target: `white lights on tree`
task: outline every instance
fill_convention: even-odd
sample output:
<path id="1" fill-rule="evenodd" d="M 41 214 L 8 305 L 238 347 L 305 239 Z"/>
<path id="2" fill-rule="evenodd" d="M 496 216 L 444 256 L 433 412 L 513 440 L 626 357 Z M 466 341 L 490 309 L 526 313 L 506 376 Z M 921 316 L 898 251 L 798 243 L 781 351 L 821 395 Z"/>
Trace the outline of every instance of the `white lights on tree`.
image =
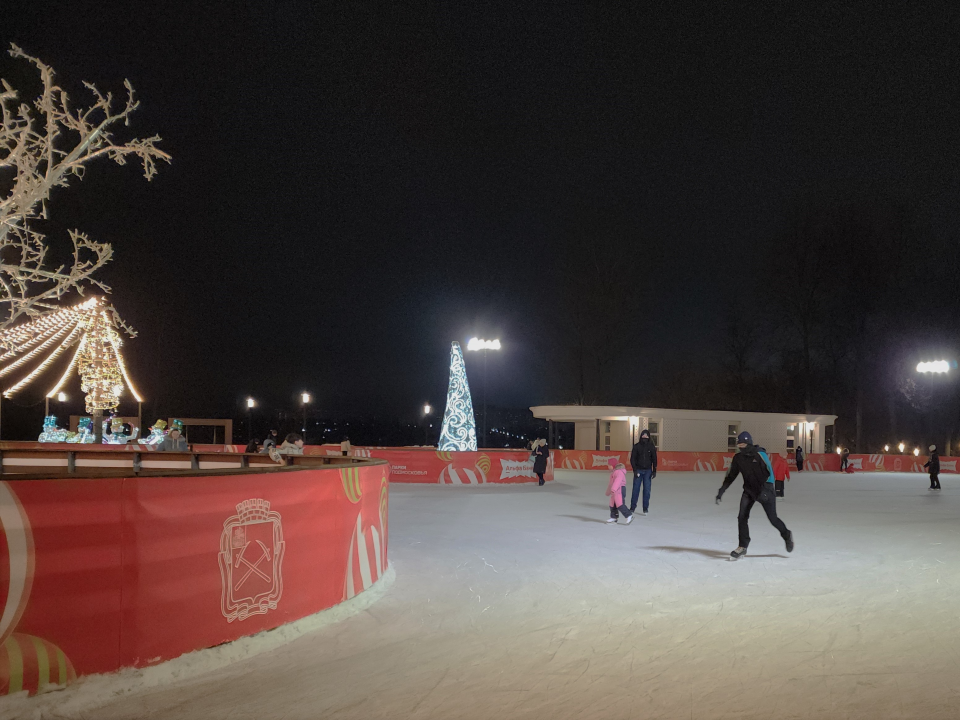
<path id="1" fill-rule="evenodd" d="M 439 451 L 477 451 L 476 425 L 471 397 L 461 348 L 459 342 L 453 342 L 451 346 L 450 361 L 450 373 L 446 405 L 438 447 Z"/>
<path id="2" fill-rule="evenodd" d="M 122 343 L 118 327 L 134 338 L 135 333 L 121 321 L 115 309 L 100 298 L 91 298 L 77 305 L 41 315 L 35 319 L 0 333 L 0 377 L 19 376 L 18 380 L 2 394 L 9 399 L 29 385 L 46 370 L 69 348 L 77 346 L 70 363 L 54 387 L 46 395 L 47 399 L 57 397 L 62 403 L 66 398 L 61 389 L 76 367 L 81 379 L 81 387 L 86 396 L 86 410 L 90 413 L 115 409 L 125 388 L 129 388 L 136 402 L 143 401 L 129 379 L 120 350 Z"/>
<path id="3" fill-rule="evenodd" d="M 68 232 L 73 248 L 71 260 L 58 268 L 47 263 L 48 242 L 36 222 L 47 217 L 47 205 L 53 188 L 68 186 L 71 179 L 81 179 L 88 164 L 99 158 L 109 158 L 121 165 L 132 159 L 140 159 L 147 181 L 155 175 L 157 161 L 170 161 L 170 156 L 157 148 L 158 136 L 121 142 L 113 136 L 139 106 L 127 81 L 125 103 L 118 107 L 111 93 L 102 94 L 93 84 L 85 83 L 92 96 L 89 106 L 77 105 L 57 83 L 53 69 L 11 44 L 10 56 L 34 65 L 40 76 L 41 94 L 23 97 L 5 81 L 0 80 L 0 328 L 7 328 L 23 315 L 34 317 L 57 306 L 51 304 L 71 290 L 90 284 L 108 290 L 91 276 L 113 257 L 110 245 L 93 241 L 75 229 Z"/>
<path id="4" fill-rule="evenodd" d="M 484 340 L 474 337 L 469 340 L 467 347 L 468 351 L 491 350 L 497 350 L 501 349 L 501 345 L 499 339 L 491 340 Z"/>
<path id="5" fill-rule="evenodd" d="M 950 369 L 950 362 L 943 360 L 938 361 L 924 362 L 918 363 L 916 370 L 920 373 L 948 373 Z"/>

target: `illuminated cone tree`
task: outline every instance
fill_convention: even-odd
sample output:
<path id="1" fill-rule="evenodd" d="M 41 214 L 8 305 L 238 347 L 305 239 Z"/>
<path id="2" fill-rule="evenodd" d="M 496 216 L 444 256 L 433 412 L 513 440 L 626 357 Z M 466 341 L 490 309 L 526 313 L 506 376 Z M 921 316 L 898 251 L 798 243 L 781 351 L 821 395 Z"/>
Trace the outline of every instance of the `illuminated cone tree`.
<path id="1" fill-rule="evenodd" d="M 125 388 L 129 389 L 138 404 L 142 399 L 130 381 L 120 350 L 122 343 L 120 329 L 132 337 L 136 335 L 119 317 L 115 309 L 101 298 L 92 298 L 75 306 L 44 314 L 29 322 L 0 332 L 0 382 L 7 383 L 9 378 L 20 378 L 3 392 L 3 397 L 12 398 L 40 376 L 68 350 L 76 347 L 69 365 L 45 397 L 56 396 L 76 368 L 81 380 L 81 389 L 85 393 L 86 409 L 94 418 L 94 429 L 99 441 L 102 424 L 99 419 L 103 412 L 116 409 Z"/>
<path id="2" fill-rule="evenodd" d="M 450 373 L 446 405 L 438 447 L 439 451 L 477 451 L 477 444 L 475 419 L 462 351 L 458 342 L 453 342 L 451 348 Z"/>

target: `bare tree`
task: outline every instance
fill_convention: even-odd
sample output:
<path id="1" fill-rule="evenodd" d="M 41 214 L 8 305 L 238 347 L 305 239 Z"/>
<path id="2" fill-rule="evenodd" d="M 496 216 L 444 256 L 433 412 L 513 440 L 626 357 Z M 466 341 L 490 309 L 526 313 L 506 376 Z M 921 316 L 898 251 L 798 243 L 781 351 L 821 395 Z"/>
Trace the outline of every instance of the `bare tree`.
<path id="1" fill-rule="evenodd" d="M 0 303 L 7 313 L 0 321 L 0 329 L 8 327 L 23 315 L 35 315 L 54 306 L 53 302 L 72 289 L 82 293 L 86 284 L 109 290 L 92 276 L 112 258 L 112 247 L 108 244 L 95 242 L 79 231 L 71 230 L 69 235 L 73 248 L 72 261 L 58 267 L 48 267 L 49 243 L 45 235 L 37 231 L 34 220 L 47 217 L 47 204 L 52 188 L 67 186 L 72 178 L 82 178 L 87 165 L 98 158 L 108 158 L 123 166 L 130 157 L 138 158 L 148 181 L 157 173 L 156 161 L 170 162 L 170 156 L 156 147 L 159 136 L 120 142 L 111 133 L 121 124 L 129 126 L 130 115 L 140 106 L 129 81 L 125 81 L 126 98 L 122 105 L 115 103 L 111 93 L 103 94 L 91 83 L 83 83 L 92 95 L 92 104 L 87 107 L 74 107 L 65 91 L 57 84 L 54 71 L 38 59 L 11 45 L 10 56 L 33 64 L 41 76 L 42 94 L 31 103 L 21 101 L 18 92 L 0 78 L 0 110 L 3 116 L 0 131 Z"/>

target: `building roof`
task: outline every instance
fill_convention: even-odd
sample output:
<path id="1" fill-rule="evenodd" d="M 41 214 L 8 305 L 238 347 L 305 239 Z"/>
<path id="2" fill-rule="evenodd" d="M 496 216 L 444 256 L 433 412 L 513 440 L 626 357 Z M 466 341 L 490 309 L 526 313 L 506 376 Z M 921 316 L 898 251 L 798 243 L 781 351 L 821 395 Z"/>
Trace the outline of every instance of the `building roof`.
<path id="1" fill-rule="evenodd" d="M 642 417 L 654 419 L 709 419 L 735 421 L 765 420 L 772 421 L 818 423 L 824 425 L 834 425 L 837 415 L 823 415 L 787 413 L 766 413 L 729 410 L 716 411 L 617 406 L 559 405 L 551 406 L 535 406 L 530 408 L 535 418 L 564 422 L 571 422 L 593 420 L 628 420 Z"/>

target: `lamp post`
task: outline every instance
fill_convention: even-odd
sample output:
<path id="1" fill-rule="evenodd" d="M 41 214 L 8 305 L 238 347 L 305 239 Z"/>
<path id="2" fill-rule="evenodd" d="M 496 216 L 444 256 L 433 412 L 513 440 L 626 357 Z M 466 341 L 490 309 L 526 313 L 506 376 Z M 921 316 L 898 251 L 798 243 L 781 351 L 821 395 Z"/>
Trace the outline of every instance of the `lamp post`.
<path id="1" fill-rule="evenodd" d="M 255 406 L 256 403 L 252 397 L 248 397 L 246 401 L 248 420 L 248 443 L 252 441 L 252 410 Z"/>
<path id="2" fill-rule="evenodd" d="M 424 433 L 424 444 L 429 446 L 428 429 L 428 421 L 430 416 L 432 412 L 432 408 L 429 403 L 425 403 L 422 409 L 423 413 Z"/>
<path id="3" fill-rule="evenodd" d="M 483 351 L 483 414 L 482 443 L 481 447 L 486 447 L 487 443 L 486 433 L 487 425 L 486 406 L 487 408 L 487 350 L 501 350 L 501 344 L 499 339 L 489 340 L 482 340 L 475 337 L 469 340 L 467 347 L 468 351 Z"/>
<path id="4" fill-rule="evenodd" d="M 307 392 L 302 392 L 301 396 L 303 413 L 302 434 L 305 444 L 306 442 L 306 427 L 307 423 L 306 419 L 307 409 L 307 405 L 312 401 L 311 395 Z"/>
<path id="5" fill-rule="evenodd" d="M 956 361 L 940 360 L 935 361 L 919 362 L 916 367 L 916 371 L 921 374 L 938 374 L 947 375 L 951 369 L 956 369 L 958 365 Z M 950 432 L 948 430 L 948 436 L 944 447 L 945 453 L 949 455 L 951 442 Z"/>

